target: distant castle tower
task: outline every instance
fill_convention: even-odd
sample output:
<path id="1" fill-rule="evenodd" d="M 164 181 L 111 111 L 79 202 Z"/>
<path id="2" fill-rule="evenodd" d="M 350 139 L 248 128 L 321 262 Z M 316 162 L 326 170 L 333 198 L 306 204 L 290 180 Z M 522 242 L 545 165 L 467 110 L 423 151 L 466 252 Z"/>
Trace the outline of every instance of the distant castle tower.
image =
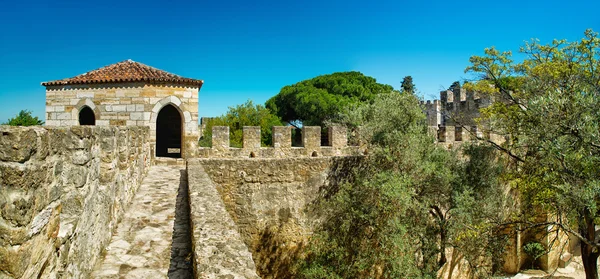
<path id="1" fill-rule="evenodd" d="M 448 90 L 440 91 L 440 100 L 428 100 L 422 103 L 430 130 L 437 133 L 438 137 L 438 141 L 451 143 L 469 140 L 471 135 L 483 136 L 477 128 L 477 124 L 475 120 L 480 117 L 479 109 L 489 106 L 490 102 L 489 98 L 479 96 L 476 92 L 466 90 L 457 86 Z"/>

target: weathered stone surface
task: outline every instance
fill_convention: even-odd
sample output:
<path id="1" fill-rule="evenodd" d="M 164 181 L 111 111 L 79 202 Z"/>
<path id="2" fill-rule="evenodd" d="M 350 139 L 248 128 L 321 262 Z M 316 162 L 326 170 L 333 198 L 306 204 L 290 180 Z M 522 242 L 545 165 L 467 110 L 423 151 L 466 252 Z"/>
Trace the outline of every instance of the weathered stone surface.
<path id="1" fill-rule="evenodd" d="M 37 141 L 38 135 L 36 130 L 42 129 L 38 127 L 34 128 L 11 127 L 9 126 L 0 125 L 0 161 L 9 162 L 17 162 L 22 163 L 30 159 L 30 158 L 38 149 Z"/>
<path id="2" fill-rule="evenodd" d="M 204 209 L 200 206 L 207 206 L 207 199 L 217 198 L 205 198 L 210 187 L 206 186 L 194 191 L 198 180 L 207 185 L 213 182 L 229 214 L 234 221 L 243 240 L 252 253 L 259 275 L 264 278 L 291 278 L 291 264 L 301 255 L 303 246 L 318 219 L 311 211 L 309 205 L 320 197 L 320 191 L 336 181 L 351 165 L 358 162 L 359 157 L 329 157 L 305 158 L 271 159 L 261 158 L 233 159 L 201 159 L 189 162 L 190 192 L 194 225 L 200 214 L 211 216 L 213 208 L 218 206 L 210 203 L 211 207 Z M 195 235 L 201 228 L 203 238 L 213 235 L 205 232 L 205 226 L 194 227 Z M 203 171 L 193 164 L 201 164 Z M 204 171 L 208 176 L 204 176 Z"/>
<path id="3" fill-rule="evenodd" d="M 119 129 L 114 127 L 17 127 L 0 126 L 0 278 L 87 278 L 104 247 L 111 237 L 112 229 L 121 217 L 124 210 L 130 202 L 149 166 L 151 157 L 148 141 L 149 129 L 138 127 Z M 113 154 L 124 154 L 126 168 L 116 169 L 118 159 Z M 112 173 L 100 181 L 103 165 L 111 166 Z M 115 136 L 119 132 L 125 136 L 119 143 L 128 147 L 119 150 Z"/>
<path id="4" fill-rule="evenodd" d="M 255 264 L 251 254 L 239 233 L 234 222 L 225 208 L 225 205 L 221 199 L 214 184 L 204 171 L 198 160 L 188 161 L 188 173 L 190 202 L 193 234 L 192 239 L 194 246 L 196 270 L 198 278 L 259 278 L 256 272 Z"/>
<path id="5" fill-rule="evenodd" d="M 171 243 L 174 225 L 177 191 L 180 185 L 183 168 L 179 166 L 153 166 L 137 192 L 136 197 L 118 225 L 114 234 L 105 250 L 104 255 L 92 274 L 92 278 L 165 278 L 169 269 L 169 260 L 171 256 Z"/>

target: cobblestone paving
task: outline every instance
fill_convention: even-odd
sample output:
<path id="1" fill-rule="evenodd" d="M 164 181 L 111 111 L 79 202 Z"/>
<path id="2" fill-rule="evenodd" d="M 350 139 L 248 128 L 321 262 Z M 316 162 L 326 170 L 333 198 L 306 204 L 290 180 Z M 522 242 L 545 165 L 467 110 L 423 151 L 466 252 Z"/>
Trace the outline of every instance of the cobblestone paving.
<path id="1" fill-rule="evenodd" d="M 106 249 L 104 257 L 96 266 L 95 270 L 92 274 L 91 278 L 166 278 L 171 264 L 172 240 L 185 241 L 180 237 L 173 237 L 173 232 L 175 220 L 177 195 L 179 187 L 187 188 L 183 166 L 153 166 L 137 192 L 136 196 L 118 226 L 115 233 Z M 184 269 L 186 264 L 176 263 L 174 270 L 177 274 L 172 278 L 191 278 L 191 274 L 185 276 L 177 269 Z M 173 244 L 173 253 L 180 254 L 186 254 L 180 248 L 185 245 L 177 242 Z"/>

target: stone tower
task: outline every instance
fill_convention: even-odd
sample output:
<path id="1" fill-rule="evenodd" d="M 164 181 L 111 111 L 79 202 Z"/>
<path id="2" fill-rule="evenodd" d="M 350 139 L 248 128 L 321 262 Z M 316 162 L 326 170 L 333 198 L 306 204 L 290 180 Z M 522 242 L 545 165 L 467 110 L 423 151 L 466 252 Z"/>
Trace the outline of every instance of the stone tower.
<path id="1" fill-rule="evenodd" d="M 186 78 L 130 60 L 126 60 L 70 78 L 41 83 L 46 87 L 46 126 L 94 125 L 103 126 L 148 126 L 151 134 L 150 139 L 154 155 L 160 157 L 180 157 L 187 158 L 195 156 L 199 136 L 198 125 L 198 93 L 203 84 L 202 80 Z"/>

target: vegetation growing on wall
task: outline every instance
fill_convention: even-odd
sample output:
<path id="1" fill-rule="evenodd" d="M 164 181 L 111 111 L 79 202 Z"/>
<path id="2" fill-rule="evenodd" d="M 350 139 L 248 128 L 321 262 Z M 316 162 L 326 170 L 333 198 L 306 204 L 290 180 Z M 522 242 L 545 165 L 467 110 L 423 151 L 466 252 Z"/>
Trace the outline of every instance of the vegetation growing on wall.
<path id="1" fill-rule="evenodd" d="M 600 255 L 600 243 L 596 237 L 595 231 L 600 215 L 600 42 L 599 34 L 588 29 L 581 40 L 569 43 L 565 40 L 556 40 L 546 46 L 534 41 L 525 44 L 519 51 L 525 56 L 523 62 L 514 62 L 510 52 L 501 52 L 493 48 L 485 49 L 485 55 L 470 57 L 471 66 L 466 69 L 480 77 L 476 83 L 470 84 L 469 88 L 492 97 L 496 101 L 482 112 L 483 120 L 488 121 L 493 132 L 506 136 L 510 139 L 501 145 L 493 145 L 499 150 L 511 157 L 514 166 L 506 171 L 513 187 L 520 191 L 525 208 L 524 215 L 517 221 L 530 228 L 551 226 L 554 230 L 560 230 L 578 238 L 581 242 L 581 253 L 587 279 L 598 279 L 597 260 Z M 533 208 L 542 209 L 554 218 L 541 221 L 535 216 L 525 215 Z"/>
<path id="2" fill-rule="evenodd" d="M 31 111 L 27 110 L 21 110 L 14 118 L 10 118 L 6 123 L 3 123 L 3 125 L 18 126 L 29 126 L 42 125 L 45 123 L 36 117 L 38 116 L 34 117 L 31 115 Z"/>
<path id="3" fill-rule="evenodd" d="M 242 147 L 243 126 L 261 126 L 261 142 L 263 146 L 268 146 L 272 145 L 272 126 L 280 126 L 283 124 L 276 115 L 272 114 L 270 110 L 266 109 L 263 105 L 257 104 L 255 105 L 250 99 L 245 103 L 234 107 L 230 107 L 227 113 L 221 116 L 210 119 L 206 126 L 203 137 L 200 140 L 200 146 L 209 147 L 212 145 L 212 126 L 230 126 L 230 144 L 234 147 Z"/>

